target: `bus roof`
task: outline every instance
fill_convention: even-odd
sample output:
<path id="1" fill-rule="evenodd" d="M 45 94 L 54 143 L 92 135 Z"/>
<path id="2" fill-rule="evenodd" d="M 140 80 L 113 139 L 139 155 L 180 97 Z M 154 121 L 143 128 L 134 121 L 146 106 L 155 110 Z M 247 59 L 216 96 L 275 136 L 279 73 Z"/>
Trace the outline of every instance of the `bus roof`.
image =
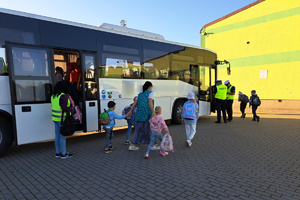
<path id="1" fill-rule="evenodd" d="M 200 49 L 207 50 L 212 52 L 216 54 L 217 53 L 209 49 L 204 48 L 197 46 L 179 43 L 170 41 L 164 40 L 164 37 L 158 34 L 152 33 L 147 32 L 120 26 L 118 29 L 112 27 L 119 27 L 115 25 L 105 24 L 101 27 L 101 25 L 97 27 L 98 26 L 95 26 L 64 20 L 34 14 L 18 11 L 2 8 L 0 8 L 0 13 L 10 14 L 13 15 L 25 17 L 35 19 L 41 20 L 63 24 L 78 27 L 89 29 L 117 34 L 122 35 L 133 37 L 150 40 L 165 43 L 178 45 Z"/>

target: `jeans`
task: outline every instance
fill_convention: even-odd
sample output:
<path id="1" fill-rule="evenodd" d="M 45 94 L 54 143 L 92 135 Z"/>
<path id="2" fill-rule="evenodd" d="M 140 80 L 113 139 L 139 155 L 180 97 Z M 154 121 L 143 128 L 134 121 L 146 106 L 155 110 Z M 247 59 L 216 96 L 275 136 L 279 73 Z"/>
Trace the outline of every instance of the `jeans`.
<path id="1" fill-rule="evenodd" d="M 258 106 L 254 105 L 252 105 L 252 109 L 253 117 L 254 120 L 258 118 L 257 117 L 256 111 Z"/>
<path id="2" fill-rule="evenodd" d="M 55 129 L 55 147 L 57 155 L 59 153 L 60 153 L 64 155 L 66 154 L 66 136 L 63 136 L 60 132 L 61 121 L 54 121 Z"/>
<path id="3" fill-rule="evenodd" d="M 108 150 L 110 146 L 112 146 L 113 131 L 113 127 L 107 128 L 104 126 L 103 129 L 105 130 L 106 134 L 106 142 L 105 149 L 106 149 Z"/>
<path id="4" fill-rule="evenodd" d="M 233 102 L 233 100 L 227 100 L 226 104 L 227 102 L 227 109 L 228 119 L 230 120 L 234 119 L 232 118 L 233 112 L 232 108 Z"/>
<path id="5" fill-rule="evenodd" d="M 162 140 L 162 134 L 161 133 L 153 132 L 151 133 L 150 142 L 148 146 L 146 154 L 147 153 L 149 153 L 151 149 L 151 147 L 154 146 L 152 145 L 156 143 L 156 138 L 158 138 L 161 142 Z"/>
<path id="6" fill-rule="evenodd" d="M 217 121 L 220 122 L 221 122 L 221 111 L 222 109 L 223 119 L 224 121 L 228 120 L 226 118 L 226 100 L 224 100 L 216 99 L 216 103 L 217 117 Z"/>
<path id="7" fill-rule="evenodd" d="M 132 131 L 132 126 L 136 127 L 135 126 L 136 124 L 135 117 L 132 117 L 128 120 L 127 121 L 128 127 L 126 137 L 126 141 L 129 141 L 130 137 L 131 129 Z"/>
<path id="8" fill-rule="evenodd" d="M 186 133 L 187 137 L 187 140 L 192 140 L 196 132 L 196 124 L 185 124 Z"/>
<path id="9" fill-rule="evenodd" d="M 245 112 L 245 110 L 247 103 L 240 103 L 240 110 L 243 115 Z"/>

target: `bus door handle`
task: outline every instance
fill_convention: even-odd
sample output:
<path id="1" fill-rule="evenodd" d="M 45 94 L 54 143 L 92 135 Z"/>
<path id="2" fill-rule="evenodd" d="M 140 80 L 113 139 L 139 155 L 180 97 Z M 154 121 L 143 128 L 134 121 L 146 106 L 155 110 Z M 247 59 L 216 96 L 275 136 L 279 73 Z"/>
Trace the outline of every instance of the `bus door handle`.
<path id="1" fill-rule="evenodd" d="M 31 112 L 31 106 L 22 106 L 22 112 Z"/>
<path id="2" fill-rule="evenodd" d="M 89 102 L 89 107 L 95 107 L 95 102 Z"/>

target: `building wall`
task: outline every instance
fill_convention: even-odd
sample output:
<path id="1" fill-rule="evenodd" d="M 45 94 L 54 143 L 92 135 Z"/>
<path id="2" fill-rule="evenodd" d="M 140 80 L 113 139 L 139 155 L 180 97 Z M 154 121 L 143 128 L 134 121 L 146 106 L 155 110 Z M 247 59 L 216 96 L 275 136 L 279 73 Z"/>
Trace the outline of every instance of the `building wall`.
<path id="1" fill-rule="evenodd" d="M 218 55 L 218 60 L 228 60 L 231 65 L 231 75 L 227 75 L 226 65 L 218 65 L 218 79 L 224 80 L 229 80 L 236 88 L 236 100 L 238 96 L 237 93 L 240 91 L 249 95 L 251 90 L 255 89 L 262 100 L 268 100 L 265 109 L 269 106 L 287 108 L 289 104 L 296 104 L 300 112 L 300 97 L 300 15 L 300 1 L 296 0 L 259 0 L 251 7 L 224 17 L 215 23 L 205 25 L 201 31 L 201 46 L 216 51 Z M 260 73 L 265 73 L 261 70 L 267 70 L 267 78 L 260 77 Z M 206 31 L 207 35 L 203 35 Z M 284 101 L 288 101 L 287 105 Z"/>

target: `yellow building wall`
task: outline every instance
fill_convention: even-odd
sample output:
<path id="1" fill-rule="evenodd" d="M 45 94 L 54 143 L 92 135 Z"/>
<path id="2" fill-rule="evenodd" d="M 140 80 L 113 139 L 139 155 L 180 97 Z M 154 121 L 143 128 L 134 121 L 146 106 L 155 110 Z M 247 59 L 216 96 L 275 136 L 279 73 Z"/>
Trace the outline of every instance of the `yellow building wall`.
<path id="1" fill-rule="evenodd" d="M 230 62 L 231 66 L 231 75 L 227 75 L 226 65 L 218 65 L 218 79 L 224 80 L 230 80 L 231 84 L 236 87 L 236 100 L 238 91 L 242 92 L 249 95 L 251 90 L 255 89 L 261 99 L 270 100 L 300 100 L 300 25 L 300 0 L 266 0 L 225 19 L 209 26 L 201 30 L 201 33 L 207 33 L 207 35 L 201 36 L 201 46 L 216 51 L 218 55 L 218 60 L 226 60 Z M 263 79 L 259 77 L 261 70 L 268 70 L 267 78 Z"/>

